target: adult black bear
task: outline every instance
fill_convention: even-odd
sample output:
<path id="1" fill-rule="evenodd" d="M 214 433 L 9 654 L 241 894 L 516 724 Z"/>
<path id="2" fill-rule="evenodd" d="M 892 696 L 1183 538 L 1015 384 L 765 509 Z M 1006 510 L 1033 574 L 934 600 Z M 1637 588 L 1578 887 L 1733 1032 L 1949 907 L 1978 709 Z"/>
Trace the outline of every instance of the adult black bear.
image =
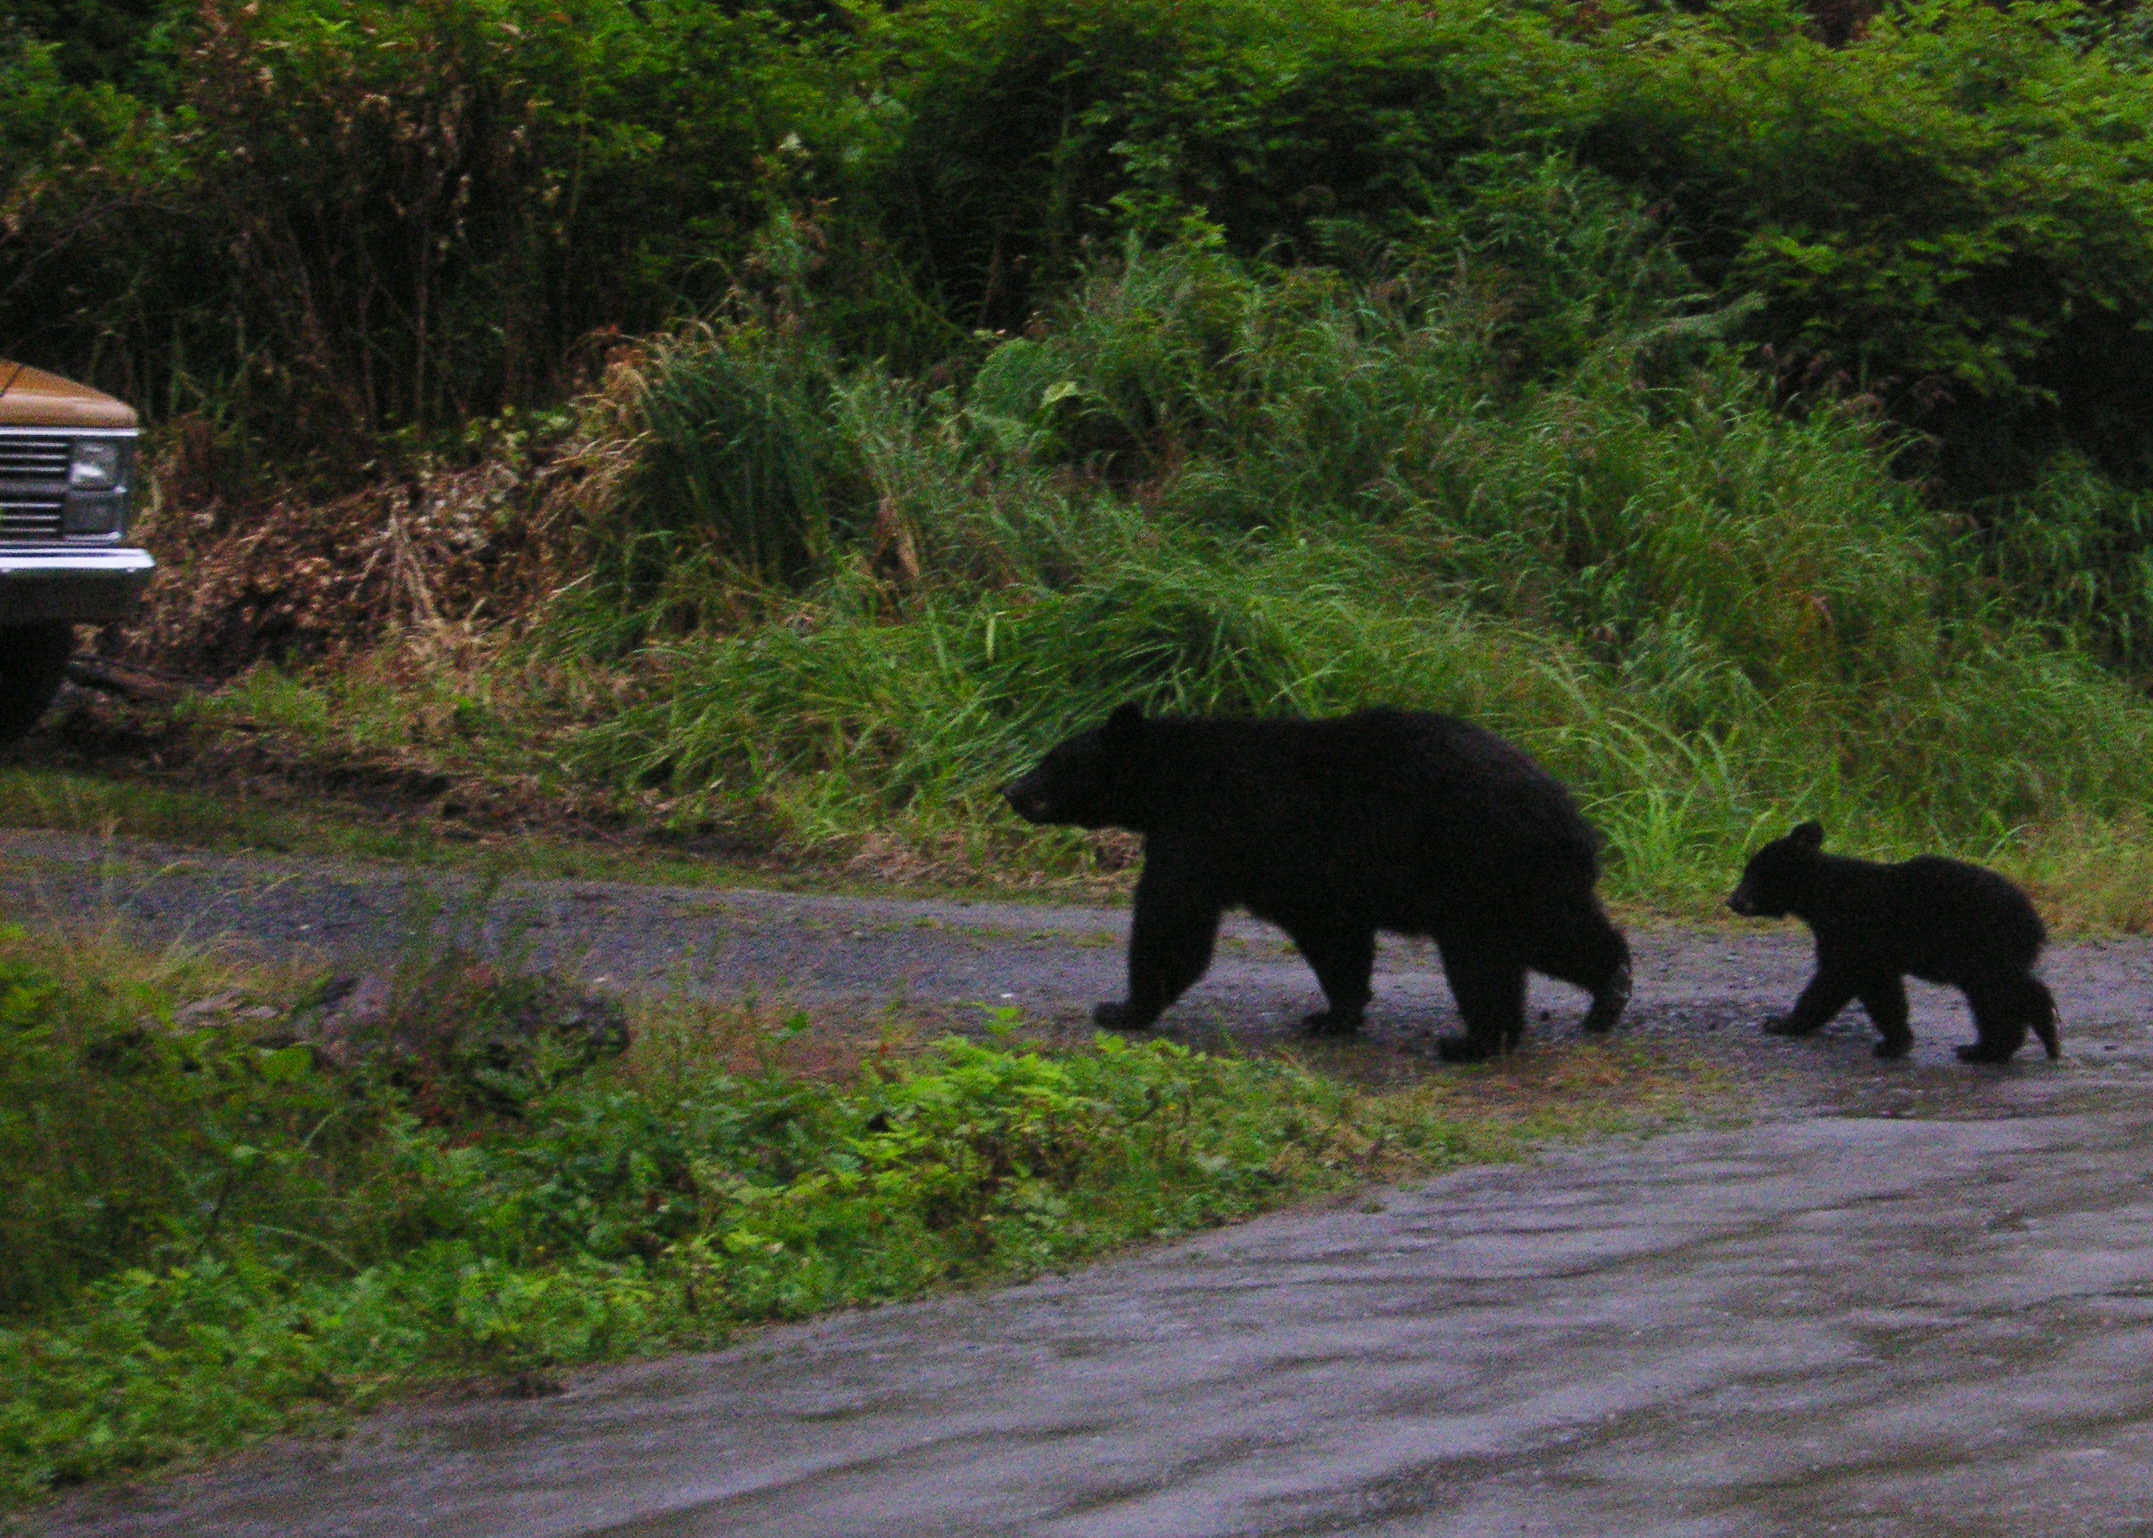
<path id="1" fill-rule="evenodd" d="M 1322 1035 L 1356 1031 L 1369 998 L 1377 931 L 1423 934 L 1435 939 L 1466 1030 L 1437 1042 L 1446 1061 L 1478 1060 L 1521 1043 L 1527 968 L 1573 983 L 1593 995 L 1585 1028 L 1604 1032 L 1619 1018 L 1630 993 L 1629 948 L 1596 899 L 1596 838 L 1562 785 L 1519 749 L 1468 721 L 1380 708 L 1328 721 L 1147 717 L 1124 704 L 1100 727 L 1065 740 L 1004 794 L 1029 822 L 1124 828 L 1145 836 L 1145 863 L 1135 894 L 1126 1001 L 1099 1004 L 1094 1020 L 1116 1028 L 1145 1029 L 1208 968 L 1222 911 L 1237 904 L 1284 929 L 1313 968 L 1329 1004 L 1305 1023 Z"/>
<path id="2" fill-rule="evenodd" d="M 1813 930 L 1817 969 L 1788 1015 L 1769 1020 L 1765 1029 L 1784 1036 L 1813 1033 L 1858 997 L 1882 1037 L 1874 1050 L 1879 1058 L 1901 1058 L 1912 1048 L 1904 975 L 1955 987 L 1967 995 L 1979 1040 L 1955 1050 L 1967 1062 L 2004 1062 L 2023 1045 L 2030 1026 L 2052 1060 L 2061 1054 L 2052 995 L 2030 971 L 2046 939 L 2043 924 L 2027 897 L 2005 877 L 1977 865 L 1930 855 L 1891 865 L 1822 853 L 1824 829 L 1812 820 L 1756 851 L 1728 904 L 1743 916 L 1798 917 Z"/>

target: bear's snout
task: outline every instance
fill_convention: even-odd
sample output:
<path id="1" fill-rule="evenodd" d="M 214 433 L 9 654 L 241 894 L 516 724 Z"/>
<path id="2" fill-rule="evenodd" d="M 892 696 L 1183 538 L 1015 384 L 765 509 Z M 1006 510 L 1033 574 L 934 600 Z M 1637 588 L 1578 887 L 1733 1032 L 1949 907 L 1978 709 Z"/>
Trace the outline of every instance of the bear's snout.
<path id="1" fill-rule="evenodd" d="M 1757 916 L 1757 905 L 1746 884 L 1737 887 L 1727 900 L 1728 907 L 1737 914 L 1743 916 Z"/>
<path id="2" fill-rule="evenodd" d="M 1046 795 L 1036 787 L 1029 784 L 1028 777 L 1011 783 L 1003 788 L 1002 795 L 1017 814 L 1033 824 L 1047 821 L 1050 809 Z"/>

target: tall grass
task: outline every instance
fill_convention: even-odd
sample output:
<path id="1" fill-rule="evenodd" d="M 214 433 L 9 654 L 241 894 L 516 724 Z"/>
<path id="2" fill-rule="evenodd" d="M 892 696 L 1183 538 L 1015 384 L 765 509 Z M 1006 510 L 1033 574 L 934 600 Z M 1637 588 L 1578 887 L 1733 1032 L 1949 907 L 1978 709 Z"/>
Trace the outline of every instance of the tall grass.
<path id="1" fill-rule="evenodd" d="M 2083 647 L 2142 681 L 2153 675 L 2153 492 L 2129 488 L 2105 477 L 2079 453 L 2053 455 L 2035 485 L 2022 495 L 1996 499 L 1973 509 L 1962 554 L 1985 599 L 2041 625 L 2055 644 Z"/>
<path id="2" fill-rule="evenodd" d="M 748 347 L 708 328 L 693 328 L 659 345 L 648 364 L 639 410 L 646 446 L 615 505 L 625 522 L 598 546 L 621 561 L 617 573 L 600 568 L 600 581 L 613 581 L 612 602 L 631 610 L 663 590 L 681 591 L 683 571 L 703 576 L 709 562 L 742 578 L 787 582 L 810 571 L 830 554 L 832 505 L 843 491 L 841 446 L 824 427 L 825 370 L 779 346 Z"/>
<path id="3" fill-rule="evenodd" d="M 574 776 L 656 788 L 702 817 L 753 820 L 796 849 L 858 849 L 863 839 L 963 850 L 963 864 L 1080 860 L 1071 840 L 1019 833 L 997 812 L 993 789 L 1053 741 L 1131 698 L 1167 711 L 1324 713 L 1383 702 L 1466 713 L 1518 739 L 1574 783 L 1609 836 L 1616 891 L 1642 902 L 1689 906 L 1717 889 L 1748 846 L 1786 820 L 1817 815 L 1877 850 L 1943 846 L 2007 860 L 2061 828 L 2129 816 L 2153 789 L 2147 708 L 2096 661 L 2071 611 L 2037 628 L 1975 580 L 1962 532 L 1889 472 L 1896 440 L 1854 402 L 1789 414 L 1687 314 L 1679 280 L 1642 239 L 1623 246 L 1659 291 L 1583 341 L 1548 315 L 1491 305 L 1479 273 L 1264 271 L 1205 248 L 1132 253 L 1099 268 L 1052 325 L 993 350 L 967 389 L 928 393 L 868 369 L 833 382 L 829 431 L 856 455 L 854 538 L 833 540 L 812 584 L 746 622 L 657 639 L 640 654 L 634 698 L 563 741 Z M 1601 228 L 1636 216 L 1581 195 L 1551 214 Z"/>

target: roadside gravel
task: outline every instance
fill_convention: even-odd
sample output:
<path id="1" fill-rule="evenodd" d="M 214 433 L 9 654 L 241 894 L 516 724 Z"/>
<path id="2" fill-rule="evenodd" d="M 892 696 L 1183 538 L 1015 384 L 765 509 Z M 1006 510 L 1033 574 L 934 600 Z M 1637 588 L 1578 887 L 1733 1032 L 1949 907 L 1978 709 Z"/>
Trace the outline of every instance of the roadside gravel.
<path id="1" fill-rule="evenodd" d="M 1122 992 L 1126 909 L 973 899 L 812 896 L 737 888 L 474 877 L 470 873 L 214 854 L 35 831 L 0 830 L 0 916 L 35 925 L 109 923 L 151 942 L 238 945 L 260 954 L 362 971 L 451 936 L 528 965 L 568 967 L 593 987 L 629 993 L 676 992 L 808 1009 L 821 1027 L 864 1027 L 894 1014 L 939 1028 L 980 1029 L 991 1010 L 1015 1008 L 1023 1029 L 1050 1039 L 1087 1037 L 1091 1004 Z M 1664 928 L 1634 932 L 1636 989 L 1624 1031 L 1723 1053 L 1759 1091 L 1796 1102 L 1842 1098 L 1864 1085 L 1886 1099 L 1936 1095 L 1924 1070 L 1955 1065 L 1949 1048 L 1972 1037 L 1961 999 L 1951 991 L 1910 983 L 1917 1048 L 1903 1072 L 1868 1057 L 1873 1035 L 1856 1009 L 1810 1042 L 1763 1038 L 1755 1024 L 1791 1001 L 1809 971 L 1810 941 L 1797 924 L 1696 931 Z M 1241 916 L 1227 920 L 1214 968 L 1161 1023 L 1166 1034 L 1193 1044 L 1235 1043 L 1247 1051 L 1302 1044 L 1297 1023 L 1321 998 L 1306 966 L 1275 928 Z M 2061 1008 L 2072 1064 L 2055 1084 L 2147 1062 L 2138 1024 L 2153 1016 L 2153 941 L 2132 939 L 2057 948 L 2044 966 Z M 1426 942 L 1385 937 L 1364 1034 L 1329 1053 L 1418 1056 L 1457 1021 L 1436 954 Z M 1530 1002 L 1535 1031 L 1546 1040 L 1575 1035 L 1584 995 L 1536 977 Z M 1947 1074 L 1950 1091 L 1986 1081 Z"/>

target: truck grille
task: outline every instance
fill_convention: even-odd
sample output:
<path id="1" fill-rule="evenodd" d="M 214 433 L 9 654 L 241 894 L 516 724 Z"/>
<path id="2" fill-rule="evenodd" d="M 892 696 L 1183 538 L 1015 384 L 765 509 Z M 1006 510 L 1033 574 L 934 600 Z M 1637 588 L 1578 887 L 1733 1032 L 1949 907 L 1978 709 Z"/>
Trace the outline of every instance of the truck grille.
<path id="1" fill-rule="evenodd" d="M 71 456 L 71 441 L 63 437 L 0 437 L 0 478 L 21 479 L 64 479 L 68 474 Z"/>
<path id="2" fill-rule="evenodd" d="M 19 498 L 10 496 L 0 499 L 0 542 L 52 541 L 60 537 L 62 503 L 60 498 Z"/>

